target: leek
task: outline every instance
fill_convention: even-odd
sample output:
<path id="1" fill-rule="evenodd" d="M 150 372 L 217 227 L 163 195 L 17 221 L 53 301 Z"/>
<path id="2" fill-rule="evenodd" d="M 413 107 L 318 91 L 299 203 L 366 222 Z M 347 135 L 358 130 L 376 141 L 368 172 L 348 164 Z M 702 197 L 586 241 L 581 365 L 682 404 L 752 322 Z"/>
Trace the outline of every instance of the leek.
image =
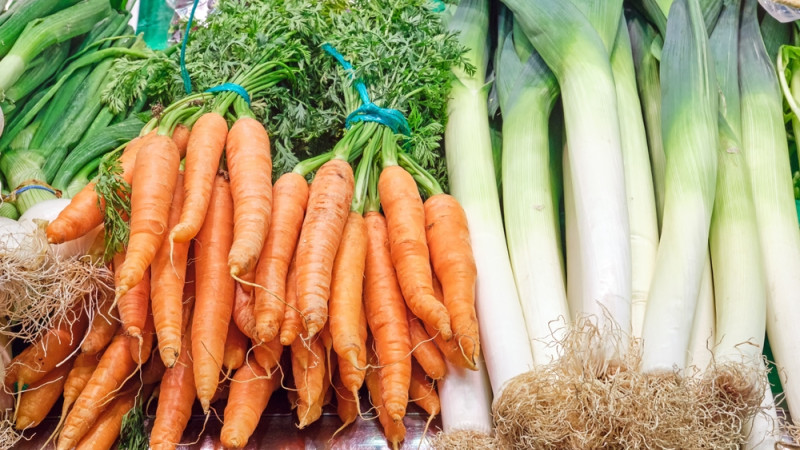
<path id="1" fill-rule="evenodd" d="M 1 17 L 6 18 L 0 21 L 0 57 L 5 56 L 11 49 L 29 22 L 48 15 L 56 11 L 70 6 L 76 3 L 76 0 L 34 0 L 28 1 L 16 0 Z"/>
<path id="2" fill-rule="evenodd" d="M 718 147 L 717 116 L 717 89 L 713 67 L 708 50 L 708 39 L 698 0 L 675 0 L 670 9 L 660 71 L 662 90 L 662 123 L 665 153 L 667 158 L 664 212 L 661 237 L 643 328 L 642 370 L 646 372 L 671 370 L 685 367 L 690 336 L 701 283 L 704 260 L 707 254 L 709 230 L 714 199 L 717 164 L 715 151 Z"/>
<path id="3" fill-rule="evenodd" d="M 794 331 L 800 319 L 800 232 L 794 198 L 788 146 L 785 130 L 781 95 L 775 73 L 775 68 L 769 58 L 759 30 L 756 0 L 746 0 L 740 30 L 739 61 L 740 92 L 742 105 L 742 146 L 751 184 L 767 288 L 767 332 L 773 355 L 782 375 L 782 382 L 790 413 L 800 414 L 800 385 L 797 380 L 800 370 L 800 343 Z"/>

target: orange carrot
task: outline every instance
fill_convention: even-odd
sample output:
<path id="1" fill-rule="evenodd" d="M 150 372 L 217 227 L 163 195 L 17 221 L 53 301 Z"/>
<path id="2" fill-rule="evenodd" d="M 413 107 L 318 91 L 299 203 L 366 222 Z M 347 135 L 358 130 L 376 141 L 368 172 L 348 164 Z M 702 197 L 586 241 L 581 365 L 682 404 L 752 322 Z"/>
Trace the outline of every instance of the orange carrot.
<path id="1" fill-rule="evenodd" d="M 392 260 L 403 295 L 413 313 L 440 332 L 447 341 L 452 335 L 450 320 L 447 309 L 434 298 L 433 293 L 430 260 L 425 231 L 425 211 L 416 183 L 411 175 L 404 169 L 398 166 L 384 167 L 380 175 L 378 186 L 381 204 L 385 213 Z"/>
<path id="2" fill-rule="evenodd" d="M 192 128 L 187 145 L 184 182 L 185 198 L 179 223 L 172 229 L 169 235 L 169 240 L 177 243 L 188 242 L 197 235 L 207 214 L 220 158 L 223 151 L 228 130 L 226 120 L 216 112 L 209 112 L 200 117 Z"/>
<path id="3" fill-rule="evenodd" d="M 182 310 L 182 301 L 186 275 L 187 261 L 190 243 L 177 243 L 171 250 L 169 240 L 164 240 L 157 252 L 151 266 L 151 275 L 152 281 L 150 287 L 151 306 L 155 330 L 157 334 L 159 351 L 164 364 L 169 367 L 174 365 L 181 350 Z M 179 221 L 184 198 L 183 181 L 183 174 L 179 173 L 169 214 L 168 226 L 171 230 Z"/>
<path id="4" fill-rule="evenodd" d="M 144 364 L 150 358 L 155 333 L 152 313 L 148 311 L 144 327 L 139 338 L 135 338 L 130 340 L 129 350 L 134 361 L 139 365 Z"/>
<path id="5" fill-rule="evenodd" d="M 111 340 L 119 327 L 118 312 L 117 308 L 112 308 L 114 297 L 110 295 L 104 295 L 91 322 L 86 337 L 81 345 L 81 349 L 83 353 L 93 354 L 98 352 L 105 348 Z"/>
<path id="6" fill-rule="evenodd" d="M 273 188 L 273 209 L 267 237 L 258 262 L 255 283 L 264 288 L 256 291 L 254 310 L 256 321 L 256 336 L 260 341 L 268 342 L 278 335 L 284 316 L 287 279 L 290 263 L 295 252 L 307 205 L 309 191 L 308 184 L 303 176 L 290 171 L 279 178 Z"/>
<path id="7" fill-rule="evenodd" d="M 231 180 L 231 190 L 234 207 L 234 219 L 233 242 L 228 261 L 232 276 L 239 277 L 256 269 L 256 262 L 262 250 L 270 223 L 272 204 L 272 166 L 269 137 L 263 125 L 253 118 L 243 117 L 237 120 L 228 132 L 226 144 L 226 161 Z"/>
<path id="8" fill-rule="evenodd" d="M 268 377 L 266 371 L 258 365 L 245 365 L 237 370 L 232 380 L 227 404 L 224 413 L 224 421 L 220 438 L 222 444 L 227 448 L 241 448 L 245 446 L 255 430 L 272 394 L 279 386 L 280 380 L 278 376 Z"/>
<path id="9" fill-rule="evenodd" d="M 429 415 L 434 416 L 439 414 L 441 409 L 439 398 L 433 383 L 428 380 L 425 374 L 419 365 L 414 364 L 412 370 L 412 374 L 409 392 L 410 399 L 428 413 Z"/>
<path id="10" fill-rule="evenodd" d="M 324 346 L 320 337 L 313 337 L 308 344 L 301 339 L 296 340 L 291 344 L 292 370 L 298 395 L 297 412 L 299 421 L 298 428 L 302 429 L 317 420 L 322 412 L 319 400 L 323 392 L 326 374 Z"/>
<path id="11" fill-rule="evenodd" d="M 65 381 L 63 388 L 63 395 L 64 399 L 62 409 L 62 417 L 64 417 L 85 387 L 99 363 L 103 353 L 89 354 L 83 353 L 78 355 Z"/>
<path id="12" fill-rule="evenodd" d="M 106 450 L 111 449 L 119 436 L 121 429 L 123 418 L 136 404 L 137 394 L 140 392 L 137 385 L 116 396 L 103 413 L 86 433 L 77 445 L 76 450 Z M 151 388 L 143 391 L 145 398 L 149 393 Z"/>
<path id="13" fill-rule="evenodd" d="M 366 342 L 368 334 L 366 314 L 365 308 L 362 306 L 358 324 L 361 347 L 357 360 L 357 366 L 344 359 L 338 360 L 338 373 L 346 390 L 352 394 L 354 398 L 358 398 L 358 392 L 363 384 L 366 372 L 365 369 L 367 358 L 367 353 Z"/>
<path id="14" fill-rule="evenodd" d="M 381 387 L 380 376 L 377 370 L 373 369 L 368 369 L 366 376 L 366 382 L 372 403 L 375 408 L 377 416 L 384 430 L 384 433 L 387 439 L 392 445 L 396 449 L 405 438 L 406 430 L 402 420 L 396 421 L 391 419 L 384 406 L 382 398 L 384 397 Z M 374 356 L 370 358 L 373 362 L 378 363 Z"/>
<path id="15" fill-rule="evenodd" d="M 248 348 L 249 341 L 245 335 L 238 329 L 235 323 L 231 323 L 228 328 L 228 332 L 225 342 L 224 353 L 222 361 L 222 366 L 229 371 L 236 370 L 244 364 L 245 358 Z"/>
<path id="16" fill-rule="evenodd" d="M 127 291 L 140 282 L 167 234 L 169 211 L 178 176 L 180 161 L 179 150 L 170 138 L 160 135 L 155 135 L 145 142 L 145 146 L 138 152 L 131 184 L 131 196 L 130 233 L 126 255 L 117 282 L 117 297 L 124 295 Z"/>
<path id="17" fill-rule="evenodd" d="M 140 337 L 147 318 L 147 313 L 150 302 L 150 292 L 151 286 L 150 271 L 147 267 L 143 273 L 141 281 L 119 298 L 117 302 L 117 307 L 123 332 L 129 336 Z M 117 255 L 115 258 L 115 264 L 119 259 L 120 263 L 114 265 L 119 269 L 115 272 L 120 276 L 126 255 Z"/>
<path id="18" fill-rule="evenodd" d="M 16 430 L 22 430 L 37 426 L 47 415 L 61 395 L 66 378 L 72 367 L 74 357 L 73 359 L 52 370 L 45 376 L 22 393 L 16 412 Z"/>
<path id="19" fill-rule="evenodd" d="M 196 257 L 196 281 L 197 285 L 195 307 L 192 327 L 193 331 L 192 348 L 194 375 L 197 394 L 204 411 L 208 412 L 210 401 L 218 385 L 225 344 L 225 338 L 231 320 L 234 297 L 234 282 L 227 267 L 227 256 L 231 247 L 233 223 L 233 210 L 229 184 L 223 176 L 219 175 L 215 179 L 207 215 L 197 236 L 195 249 Z"/>
<path id="20" fill-rule="evenodd" d="M 359 323 L 363 301 L 362 293 L 367 247 L 367 233 L 366 224 L 361 214 L 351 211 L 344 229 L 342 240 L 334 263 L 330 302 L 330 328 L 333 339 L 333 346 L 338 356 L 353 365 L 357 365 L 358 356 L 361 351 L 363 343 L 360 338 Z"/>
<path id="21" fill-rule="evenodd" d="M 186 350 L 181 352 L 175 365 L 165 371 L 160 387 L 160 391 L 157 408 L 152 430 L 150 434 L 150 447 L 155 450 L 175 449 L 189 421 L 196 393 L 191 353 L 191 327 L 189 327 L 183 337 L 183 346 Z"/>
<path id="22" fill-rule="evenodd" d="M 143 366 L 141 370 L 141 384 L 146 385 L 155 384 L 161 381 L 165 372 L 166 368 L 160 358 L 150 358 Z"/>
<path id="23" fill-rule="evenodd" d="M 358 417 L 359 409 L 356 396 L 343 385 L 340 377 L 336 376 L 334 379 L 334 389 L 337 399 L 337 413 L 343 424 L 341 429 L 354 422 Z"/>
<path id="24" fill-rule="evenodd" d="M 427 375 L 436 380 L 440 379 L 446 374 L 446 365 L 442 354 L 428 334 L 420 320 L 407 309 L 407 314 L 409 325 L 409 331 L 414 358 L 422 367 Z"/>
<path id="25" fill-rule="evenodd" d="M 255 323 L 253 299 L 252 295 L 246 291 L 245 286 L 236 282 L 233 311 L 232 312 L 234 322 L 240 331 L 249 338 L 253 339 L 255 336 Z"/>
<path id="26" fill-rule="evenodd" d="M 287 278 L 285 293 L 286 307 L 284 318 L 281 324 L 280 337 L 280 341 L 282 345 L 287 346 L 291 345 L 296 339 L 302 328 L 302 319 L 297 308 L 296 287 L 296 260 L 292 258 Z"/>
<path id="27" fill-rule="evenodd" d="M 425 228 L 433 269 L 442 286 L 444 297 L 444 302 L 450 317 L 452 330 L 469 365 L 475 368 L 480 351 L 478 324 L 475 306 L 475 287 L 477 272 L 472 250 L 467 220 L 464 210 L 455 198 L 446 194 L 438 194 L 431 197 L 424 203 L 425 213 Z"/>
<path id="28" fill-rule="evenodd" d="M 254 342 L 252 342 L 253 346 L 253 354 L 257 364 L 270 373 L 280 363 L 280 359 L 284 348 L 278 339 L 273 339 L 272 341 L 258 345 Z"/>
<path id="29" fill-rule="evenodd" d="M 84 436 L 89 429 L 98 419 L 103 409 L 126 380 L 132 376 L 137 367 L 130 354 L 129 347 L 130 338 L 123 335 L 116 335 L 103 355 L 98 366 L 93 373 L 87 384 L 78 397 L 72 409 L 66 418 L 57 443 L 57 450 L 65 450 L 73 448 Z"/>
<path id="30" fill-rule="evenodd" d="M 411 371 L 411 345 L 405 304 L 391 260 L 385 218 L 378 212 L 368 212 L 365 219 L 368 231 L 368 247 L 365 274 L 364 296 L 367 321 L 375 341 L 376 351 L 379 364 L 381 391 L 383 395 L 382 402 L 389 417 L 395 421 L 401 421 L 406 411 Z"/>
<path id="31" fill-rule="evenodd" d="M 328 300 L 330 296 L 331 279 L 334 261 L 342 236 L 354 190 L 354 175 L 351 166 L 345 160 L 333 159 L 324 164 L 317 172 L 311 185 L 307 209 L 297 248 L 297 302 L 309 339 L 320 331 L 328 319 Z"/>
<path id="32" fill-rule="evenodd" d="M 189 128 L 182 124 L 178 124 L 174 130 L 171 137 L 177 148 L 178 148 L 181 159 L 185 157 L 187 149 L 190 132 Z"/>
<path id="33" fill-rule="evenodd" d="M 441 334 L 425 323 L 425 328 L 428 335 L 433 337 L 434 341 L 444 357 L 447 361 L 456 366 L 472 370 L 477 370 L 477 366 L 464 355 L 458 339 L 452 339 L 449 341 L 445 341 Z M 443 295 L 441 286 L 435 275 L 433 279 L 434 295 L 438 302 L 443 303 Z"/>
<path id="34" fill-rule="evenodd" d="M 103 199 L 99 198 L 95 190 L 95 182 L 90 182 L 77 194 L 71 200 L 68 206 L 61 211 L 55 220 L 49 223 L 45 231 L 49 243 L 58 244 L 79 238 L 103 223 L 105 203 Z M 155 133 L 151 133 L 145 136 L 133 139 L 127 146 L 119 160 L 122 170 L 122 177 L 127 183 L 131 183 L 133 175 L 135 161 L 139 151 Z"/>

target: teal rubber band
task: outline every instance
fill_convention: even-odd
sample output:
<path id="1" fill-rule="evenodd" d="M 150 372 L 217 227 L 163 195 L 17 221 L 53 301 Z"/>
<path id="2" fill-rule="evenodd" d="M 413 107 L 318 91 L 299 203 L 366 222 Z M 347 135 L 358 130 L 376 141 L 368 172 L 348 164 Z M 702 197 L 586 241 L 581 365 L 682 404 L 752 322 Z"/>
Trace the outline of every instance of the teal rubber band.
<path id="1" fill-rule="evenodd" d="M 183 37 L 180 54 L 180 70 L 183 81 L 186 94 L 191 94 L 192 90 L 192 86 L 191 79 L 185 64 L 185 54 L 189 36 L 195 12 L 198 5 L 198 0 L 194 0 L 193 4 Z"/>
<path id="2" fill-rule="evenodd" d="M 233 92 L 237 94 L 244 99 L 248 106 L 248 108 L 251 104 L 251 100 L 249 95 L 245 88 L 240 85 L 233 83 L 224 83 L 208 89 L 204 92 L 212 93 L 225 92 Z"/>
<path id="3" fill-rule="evenodd" d="M 433 5 L 432 10 L 433 12 L 437 12 L 438 13 L 443 12 L 446 10 L 446 6 L 444 2 L 441 0 L 432 0 Z"/>

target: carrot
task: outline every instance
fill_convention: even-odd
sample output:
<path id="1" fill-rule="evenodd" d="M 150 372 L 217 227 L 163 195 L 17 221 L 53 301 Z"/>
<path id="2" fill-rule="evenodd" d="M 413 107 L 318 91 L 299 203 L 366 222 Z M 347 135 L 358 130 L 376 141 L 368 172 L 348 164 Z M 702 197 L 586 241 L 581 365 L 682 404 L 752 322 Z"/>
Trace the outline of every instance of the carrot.
<path id="1" fill-rule="evenodd" d="M 381 204 L 385 213 L 391 252 L 391 257 L 404 298 L 415 315 L 439 331 L 447 341 L 452 335 L 450 320 L 447 309 L 434 299 L 429 254 L 425 231 L 425 210 L 414 179 L 406 170 L 398 166 L 388 166 L 381 171 L 378 186 Z"/>
<path id="2" fill-rule="evenodd" d="M 308 183 L 302 175 L 290 171 L 279 178 L 273 188 L 273 208 L 268 234 L 257 265 L 255 283 L 264 288 L 256 291 L 254 310 L 256 321 L 256 337 L 263 342 L 271 341 L 279 333 L 284 316 L 287 279 L 290 263 L 295 252 L 307 205 L 309 192 Z"/>
<path id="3" fill-rule="evenodd" d="M 432 196 L 424 203 L 426 236 L 430 252 L 430 258 L 434 271 L 442 286 L 444 297 L 444 304 L 450 316 L 452 330 L 469 365 L 475 368 L 480 351 L 478 324 L 475 306 L 475 286 L 477 274 L 466 216 L 462 207 L 454 197 L 443 193 Z"/>
<path id="4" fill-rule="evenodd" d="M 366 224 L 361 214 L 351 211 L 344 229 L 342 240 L 334 263 L 330 302 L 330 327 L 333 338 L 333 347 L 339 357 L 356 366 L 363 343 L 360 338 L 359 323 L 363 301 L 362 296 L 362 291 L 367 248 L 367 235 Z"/>
<path id="5" fill-rule="evenodd" d="M 150 272 L 149 268 L 146 268 L 141 279 L 137 284 L 118 299 L 116 304 L 123 332 L 129 336 L 140 337 L 147 318 L 147 313 L 150 302 L 150 291 L 151 287 Z M 119 254 L 114 257 L 116 272 L 117 284 L 119 287 L 119 278 L 127 255 Z"/>
<path id="6" fill-rule="evenodd" d="M 366 314 L 365 308 L 362 306 L 358 324 L 361 347 L 357 360 L 356 366 L 343 358 L 338 361 L 338 372 L 343 384 L 347 391 L 352 393 L 354 398 L 358 398 L 358 392 L 363 384 L 366 373 L 364 367 L 366 366 L 367 354 L 366 342 L 368 334 Z"/>
<path id="7" fill-rule="evenodd" d="M 152 351 L 154 336 L 154 326 L 152 313 L 148 311 L 144 327 L 139 338 L 131 339 L 129 347 L 133 360 L 139 365 L 141 365 L 148 361 Z"/>
<path id="8" fill-rule="evenodd" d="M 319 399 L 322 395 L 326 373 L 324 354 L 324 347 L 322 341 L 319 337 L 313 337 L 307 345 L 301 338 L 294 341 L 291 346 L 292 370 L 298 395 L 297 412 L 299 421 L 298 428 L 302 429 L 317 420 L 322 413 Z"/>
<path id="9" fill-rule="evenodd" d="M 98 365 L 103 353 L 89 354 L 83 353 L 78 355 L 65 381 L 63 388 L 63 395 L 64 399 L 62 407 L 62 412 L 61 416 L 65 417 L 68 411 L 85 387 Z"/>
<path id="10" fill-rule="evenodd" d="M 103 223 L 105 203 L 103 199 L 99 198 L 95 190 L 95 182 L 90 182 L 77 194 L 71 200 L 68 206 L 60 212 L 56 219 L 49 223 L 46 229 L 47 238 L 49 243 L 58 244 L 79 238 Z M 122 176 L 126 183 L 131 183 L 133 175 L 135 161 L 140 150 L 154 133 L 145 136 L 136 138 L 128 144 L 119 160 L 122 170 Z"/>
<path id="11" fill-rule="evenodd" d="M 343 423 L 341 430 L 355 421 L 358 417 L 359 411 L 359 407 L 357 401 L 357 397 L 343 385 L 340 377 L 336 376 L 334 379 L 334 389 L 337 399 L 337 414 Z"/>
<path id="12" fill-rule="evenodd" d="M 354 176 L 352 168 L 345 160 L 333 159 L 324 164 L 317 172 L 310 188 L 307 210 L 303 224 L 297 248 L 297 303 L 309 338 L 319 332 L 327 321 L 332 273 L 334 261 L 342 236 L 354 190 Z"/>
<path id="13" fill-rule="evenodd" d="M 395 421 L 400 421 L 405 414 L 408 398 L 408 389 L 411 373 L 411 344 L 405 305 L 396 274 L 391 261 L 386 222 L 383 216 L 376 212 L 368 212 L 365 219 L 368 231 L 368 247 L 365 274 L 364 296 L 367 321 L 375 341 L 376 351 L 380 369 L 380 379 L 383 404 L 389 417 Z"/>
<path id="14" fill-rule="evenodd" d="M 98 352 L 105 348 L 111 340 L 119 327 L 118 312 L 117 308 L 112 308 L 113 304 L 113 296 L 109 295 L 105 295 L 101 300 L 96 312 L 92 320 L 86 337 L 81 345 L 81 349 L 83 353 L 93 354 Z"/>
<path id="15" fill-rule="evenodd" d="M 292 259 L 289 269 L 286 285 L 285 293 L 286 307 L 284 319 L 281 324 L 280 337 L 280 341 L 282 345 L 287 346 L 291 345 L 296 339 L 298 335 L 302 330 L 302 319 L 297 308 L 296 287 L 296 260 Z"/>
<path id="16" fill-rule="evenodd" d="M 189 128 L 182 124 L 178 124 L 174 130 L 171 137 L 177 148 L 178 148 L 181 159 L 185 157 L 187 149 L 190 132 Z"/>
<path id="17" fill-rule="evenodd" d="M 160 358 L 151 358 L 143 366 L 141 370 L 141 384 L 146 385 L 155 384 L 161 381 L 165 372 L 166 368 L 163 362 Z"/>
<path id="18" fill-rule="evenodd" d="M 384 396 L 381 387 L 380 376 L 377 370 L 373 369 L 368 369 L 366 376 L 366 382 L 372 403 L 375 408 L 377 416 L 384 430 L 384 433 L 387 439 L 392 445 L 396 449 L 405 438 L 406 430 L 402 420 L 398 421 L 392 420 L 386 410 L 382 399 Z M 376 359 L 374 355 L 370 358 L 373 362 L 377 363 Z"/>
<path id="19" fill-rule="evenodd" d="M 228 332 L 226 337 L 223 357 L 222 362 L 222 366 L 229 371 L 236 370 L 244 364 L 245 358 L 248 348 L 249 341 L 245 335 L 238 329 L 235 323 L 231 323 L 228 328 Z"/>
<path id="20" fill-rule="evenodd" d="M 442 354 L 428 334 L 420 320 L 407 309 L 407 314 L 409 325 L 409 331 L 414 358 L 422 367 L 427 375 L 436 380 L 440 379 L 446 374 L 446 365 Z"/>
<path id="21" fill-rule="evenodd" d="M 134 372 L 137 366 L 131 357 L 129 349 L 129 337 L 122 335 L 116 335 L 106 350 L 87 384 L 78 397 L 72 409 L 67 416 L 57 443 L 57 450 L 65 450 L 73 448 L 84 436 L 89 429 L 96 421 L 115 393 Z"/>
<path id="22" fill-rule="evenodd" d="M 439 398 L 433 383 L 428 380 L 420 365 L 414 364 L 412 368 L 412 374 L 409 392 L 411 400 L 427 412 L 431 417 L 439 414 L 441 409 Z"/>
<path id="23" fill-rule="evenodd" d="M 198 397 L 205 412 L 208 412 L 210 401 L 218 385 L 225 344 L 225 338 L 231 320 L 234 297 L 234 281 L 227 268 L 226 257 L 229 253 L 232 239 L 233 219 L 233 210 L 229 184 L 223 176 L 219 175 L 215 179 L 207 215 L 197 236 L 195 249 L 196 261 L 197 294 L 192 326 L 193 331 L 192 348 L 194 374 Z"/>
<path id="24" fill-rule="evenodd" d="M 251 272 L 256 268 L 256 262 L 262 250 L 270 224 L 272 205 L 272 166 L 269 137 L 263 125 L 253 118 L 242 117 L 235 122 L 228 133 L 226 144 L 226 161 L 231 179 L 231 190 L 234 207 L 234 220 L 233 243 L 228 258 L 228 263 L 232 275 L 238 277 Z"/>
<path id="25" fill-rule="evenodd" d="M 22 393 L 16 412 L 16 430 L 23 430 L 37 426 L 47 415 L 61 395 L 66 378 L 72 367 L 74 359 L 52 370 L 45 376 Z"/>
<path id="26" fill-rule="evenodd" d="M 77 445 L 76 450 L 107 450 L 112 448 L 120 434 L 123 418 L 129 411 L 135 407 L 139 390 L 137 385 L 116 396 L 106 409 Z M 142 396 L 146 398 L 153 387 L 145 387 L 142 391 Z"/>
<path id="27" fill-rule="evenodd" d="M 215 176 L 224 147 L 228 130 L 226 121 L 219 113 L 209 112 L 200 117 L 192 128 L 187 145 L 184 182 L 185 198 L 179 223 L 170 230 L 169 240 L 176 243 L 188 242 L 198 234 L 206 216 L 215 181 Z"/>
<path id="28" fill-rule="evenodd" d="M 160 391 L 157 408 L 152 430 L 150 434 L 150 447 L 155 450 L 175 449 L 189 421 L 196 393 L 190 343 L 192 338 L 190 326 L 184 335 L 182 344 L 186 351 L 181 352 L 175 365 L 165 371 L 160 387 Z"/>
<path id="29" fill-rule="evenodd" d="M 272 341 L 261 344 L 257 344 L 253 341 L 253 354 L 257 363 L 268 372 L 270 372 L 280 363 L 280 359 L 284 348 L 278 339 L 273 339 Z"/>
<path id="30" fill-rule="evenodd" d="M 272 394 L 279 386 L 280 378 L 276 376 L 268 377 L 266 371 L 258 365 L 245 365 L 237 370 L 232 380 L 227 404 L 224 413 L 224 421 L 220 438 L 222 444 L 227 448 L 241 448 L 245 446 L 255 430 Z"/>
<path id="31" fill-rule="evenodd" d="M 246 336 L 251 339 L 255 338 L 255 323 L 253 299 L 252 295 L 246 291 L 245 286 L 237 282 L 236 284 L 233 309 L 232 313 L 234 322 L 240 331 Z"/>
<path id="32" fill-rule="evenodd" d="M 452 339 L 449 341 L 445 341 L 441 334 L 425 323 L 425 328 L 428 335 L 433 337 L 434 341 L 444 357 L 447 361 L 456 366 L 472 370 L 476 370 L 477 367 L 465 356 L 457 339 Z M 433 279 L 434 295 L 437 300 L 443 303 L 443 295 L 441 286 L 435 275 Z"/>
<path id="33" fill-rule="evenodd" d="M 151 283 L 150 288 L 151 306 L 155 330 L 158 338 L 158 346 L 161 358 L 166 366 L 170 367 L 174 365 L 181 350 L 182 310 L 182 299 L 185 285 L 187 260 L 190 246 L 189 242 L 175 244 L 171 250 L 169 240 L 164 240 L 157 252 L 151 266 Z M 183 181 L 183 174 L 179 173 L 170 208 L 168 222 L 168 229 L 174 227 L 179 221 L 184 198 Z"/>

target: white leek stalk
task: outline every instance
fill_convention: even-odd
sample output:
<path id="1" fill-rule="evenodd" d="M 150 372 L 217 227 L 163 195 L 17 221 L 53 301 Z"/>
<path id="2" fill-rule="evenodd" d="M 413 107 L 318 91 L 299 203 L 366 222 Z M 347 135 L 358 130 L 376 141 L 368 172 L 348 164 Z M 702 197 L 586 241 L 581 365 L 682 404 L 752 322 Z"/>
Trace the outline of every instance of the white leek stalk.
<path id="1" fill-rule="evenodd" d="M 481 357 L 475 371 L 455 366 L 447 362 L 447 374 L 440 383 L 438 391 L 442 407 L 441 412 L 443 431 L 447 433 L 460 430 L 474 431 L 489 434 L 492 428 L 491 407 L 492 393 L 485 366 Z"/>
<path id="2" fill-rule="evenodd" d="M 712 349 L 715 343 L 715 326 L 716 316 L 714 287 L 710 255 L 707 251 L 702 271 L 701 281 L 687 353 L 686 366 L 690 374 L 696 369 L 704 370 L 709 367 L 713 359 Z"/>
<path id="3" fill-rule="evenodd" d="M 642 335 L 643 341 L 642 370 L 646 372 L 672 370 L 685 367 L 688 347 L 708 245 L 708 235 L 714 198 L 717 166 L 716 151 L 718 144 L 717 119 L 717 86 L 708 50 L 708 39 L 698 0 L 675 0 L 670 10 L 661 64 L 662 110 L 664 145 L 667 161 L 663 225 Z"/>

